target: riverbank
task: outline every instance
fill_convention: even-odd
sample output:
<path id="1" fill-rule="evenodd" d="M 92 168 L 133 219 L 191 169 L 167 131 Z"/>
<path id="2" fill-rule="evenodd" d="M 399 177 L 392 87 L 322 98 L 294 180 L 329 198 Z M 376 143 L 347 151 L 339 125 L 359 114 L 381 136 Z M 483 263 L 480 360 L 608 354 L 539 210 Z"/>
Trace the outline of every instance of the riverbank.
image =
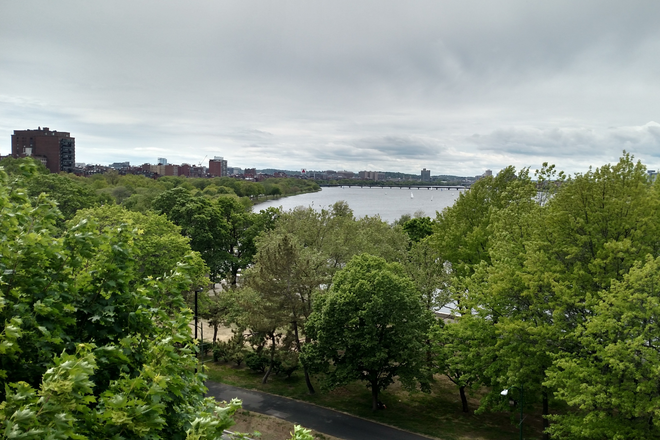
<path id="1" fill-rule="evenodd" d="M 305 194 L 316 193 L 322 191 L 320 187 L 319 189 L 295 193 L 296 194 L 280 195 L 264 195 L 260 196 L 256 199 L 252 199 L 252 205 L 254 206 L 271 201 L 277 201 L 275 200 L 285 199 Z"/>

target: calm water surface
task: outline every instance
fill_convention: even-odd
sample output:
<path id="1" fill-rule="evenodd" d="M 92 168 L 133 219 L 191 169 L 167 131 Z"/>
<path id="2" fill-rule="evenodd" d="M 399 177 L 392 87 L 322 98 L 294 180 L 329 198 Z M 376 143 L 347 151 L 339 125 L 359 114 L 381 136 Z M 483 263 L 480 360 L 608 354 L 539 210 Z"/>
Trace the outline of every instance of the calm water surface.
<path id="1" fill-rule="evenodd" d="M 452 206 L 462 190 L 411 189 L 387 188 L 363 188 L 333 187 L 331 188 L 323 188 L 320 192 L 304 194 L 265 202 L 255 205 L 253 209 L 257 211 L 270 207 L 281 207 L 285 210 L 289 210 L 298 206 L 311 207 L 318 210 L 332 206 L 336 202 L 342 200 L 347 202 L 357 217 L 378 215 L 387 222 L 393 222 L 405 214 L 413 215 L 417 211 L 421 211 L 427 216 L 434 218 L 437 211 L 442 211 L 445 207 Z"/>

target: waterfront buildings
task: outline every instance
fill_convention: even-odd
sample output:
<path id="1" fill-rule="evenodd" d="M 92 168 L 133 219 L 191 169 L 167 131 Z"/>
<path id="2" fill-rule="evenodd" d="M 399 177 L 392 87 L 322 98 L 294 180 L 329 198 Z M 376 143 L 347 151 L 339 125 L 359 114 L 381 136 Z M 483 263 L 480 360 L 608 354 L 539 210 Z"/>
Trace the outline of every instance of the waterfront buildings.
<path id="1" fill-rule="evenodd" d="M 371 180 L 378 181 L 379 179 L 379 173 L 374 171 L 360 171 L 358 175 L 360 180 Z"/>
<path id="2" fill-rule="evenodd" d="M 431 171 L 425 168 L 421 170 L 421 180 L 427 182 L 431 180 Z"/>
<path id="3" fill-rule="evenodd" d="M 75 167 L 75 138 L 71 137 L 69 132 L 59 132 L 55 130 L 51 131 L 48 127 L 38 128 L 39 129 L 14 130 L 14 134 L 11 136 L 12 156 L 16 158 L 25 157 L 32 157 L 40 161 L 53 173 L 66 172 L 73 172 Z"/>

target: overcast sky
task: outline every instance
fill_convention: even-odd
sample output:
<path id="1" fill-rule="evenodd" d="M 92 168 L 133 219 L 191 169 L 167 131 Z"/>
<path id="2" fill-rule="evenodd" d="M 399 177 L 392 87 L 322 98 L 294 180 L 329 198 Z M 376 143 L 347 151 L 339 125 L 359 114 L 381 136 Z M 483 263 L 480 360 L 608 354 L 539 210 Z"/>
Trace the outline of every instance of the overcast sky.
<path id="1" fill-rule="evenodd" d="M 416 173 L 425 166 L 435 174 L 474 175 L 512 165 L 537 169 L 546 160 L 571 174 L 617 160 L 625 148 L 652 169 L 660 166 L 660 1 L 532 1 L 526 0 L 378 1 L 124 0 L 101 1 L 81 0 L 0 0 L 0 155 L 9 154 L 12 130 L 43 127 L 70 132 L 76 139 L 76 159 L 80 162 L 108 164 L 119 160 L 139 164 L 165 157 L 172 163 L 199 163 L 206 156 L 225 156 L 230 166 L 290 169 L 383 170 Z"/>

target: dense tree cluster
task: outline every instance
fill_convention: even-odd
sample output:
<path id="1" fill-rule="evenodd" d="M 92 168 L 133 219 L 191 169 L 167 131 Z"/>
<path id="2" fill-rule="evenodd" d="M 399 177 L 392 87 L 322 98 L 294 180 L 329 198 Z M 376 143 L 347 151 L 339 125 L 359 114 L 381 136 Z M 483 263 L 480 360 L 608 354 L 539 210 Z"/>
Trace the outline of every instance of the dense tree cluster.
<path id="1" fill-rule="evenodd" d="M 490 392 L 482 399 L 481 410 L 502 407 L 499 391 L 515 386 L 524 388 L 526 404 L 533 405 L 539 400 L 550 424 L 545 431 L 557 438 L 657 438 L 660 434 L 660 420 L 656 416 L 659 382 L 652 370 L 657 363 L 658 319 L 655 307 L 659 299 L 655 281 L 659 254 L 660 200 L 657 186 L 648 178 L 645 168 L 626 153 L 617 163 L 568 178 L 549 165 L 537 172 L 537 179 L 532 180 L 525 169 L 516 175 L 511 168 L 494 177 L 483 179 L 462 195 L 455 206 L 438 215 L 431 241 L 453 268 L 452 292 L 458 318 L 435 331 L 440 370 L 453 377 L 459 387 L 485 385 Z M 554 401 L 557 411 L 549 416 L 549 407 Z"/>
<path id="2" fill-rule="evenodd" d="M 32 199 L 24 181 L 11 180 L 0 170 L 0 321 L 4 323 L 0 337 L 0 422 L 3 437 L 32 439 L 141 438 L 219 438 L 223 430 L 232 424 L 230 416 L 240 405 L 239 401 L 222 408 L 204 396 L 203 376 L 196 372 L 196 348 L 188 326 L 192 314 L 183 299 L 183 293 L 190 288 L 192 278 L 199 277 L 197 258 L 182 240 L 171 251 L 183 252 L 158 278 L 142 276 L 151 269 L 136 266 L 136 255 L 152 258 L 148 253 L 154 236 L 140 243 L 140 235 L 128 223 L 117 226 L 118 218 L 102 224 L 81 213 L 82 220 L 60 229 L 61 212 L 44 194 Z M 174 234 L 176 230 L 150 218 L 134 219 L 135 223 L 145 225 L 151 235 L 157 233 L 159 228 Z M 22 169 L 28 177 L 34 170 L 27 166 Z"/>
<path id="3" fill-rule="evenodd" d="M 13 179 L 3 176 L 0 254 L 0 313 L 5 324 L 0 335 L 0 380 L 5 386 L 0 416 L 4 428 L 20 433 L 49 428 L 82 430 L 87 436 L 125 416 L 115 429 L 124 438 L 165 429 L 186 437 L 227 425 L 232 406 L 221 413 L 201 397 L 181 402 L 178 392 L 201 395 L 201 378 L 193 372 L 196 348 L 189 337 L 190 312 L 184 301 L 192 290 L 214 282 L 201 298 L 201 315 L 215 328 L 213 356 L 262 372 L 264 384 L 274 374 L 290 375 L 299 369 L 311 394 L 315 377 L 323 390 L 362 380 L 372 393 L 372 408 L 377 410 L 379 394 L 395 381 L 412 390 L 428 391 L 435 375 L 444 375 L 455 384 L 465 412 L 469 412 L 468 393 L 479 390 L 479 412 L 509 409 L 500 391 L 516 387 L 525 392 L 524 409 L 542 410 L 546 435 L 566 439 L 659 438 L 659 341 L 660 191 L 641 164 L 625 153 L 619 162 L 569 177 L 547 165 L 535 173 L 510 167 L 480 180 L 434 219 L 408 216 L 391 225 L 376 217 L 356 218 L 347 203 L 339 202 L 327 209 L 298 208 L 285 213 L 271 209 L 252 214 L 243 197 L 255 189 L 235 181 L 164 178 L 146 183 L 136 176 L 101 175 L 86 182 L 8 163 Z M 231 341 L 216 341 L 217 330 L 224 325 L 234 329 Z M 433 316 L 448 307 L 453 311 L 447 321 Z M 71 409 L 63 417 L 52 404 Z M 262 187 L 259 194 L 276 191 Z"/>

